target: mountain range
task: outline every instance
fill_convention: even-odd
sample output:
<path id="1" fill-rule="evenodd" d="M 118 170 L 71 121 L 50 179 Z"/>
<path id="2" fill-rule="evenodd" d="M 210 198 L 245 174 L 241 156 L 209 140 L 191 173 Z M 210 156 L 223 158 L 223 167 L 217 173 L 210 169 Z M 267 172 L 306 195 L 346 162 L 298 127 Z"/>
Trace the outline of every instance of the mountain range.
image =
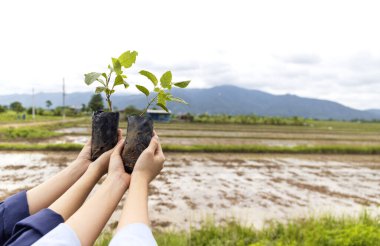
<path id="1" fill-rule="evenodd" d="M 380 109 L 360 110 L 351 108 L 332 101 L 301 97 L 289 94 L 283 95 L 275 95 L 257 90 L 251 90 L 229 85 L 224 85 L 206 89 L 173 89 L 172 94 L 182 98 L 190 104 L 188 105 L 169 103 L 168 106 L 173 113 L 184 113 L 188 112 L 196 114 L 206 113 L 213 114 L 228 114 L 232 115 L 243 114 L 253 114 L 267 116 L 286 116 L 284 117 L 298 116 L 307 118 L 344 120 L 361 119 L 369 120 L 374 119 L 380 119 Z M 129 105 L 133 105 L 139 108 L 144 108 L 146 104 L 146 99 L 144 95 L 123 94 L 116 94 L 112 96 L 113 105 L 119 109 L 123 109 Z M 80 108 L 82 104 L 87 104 L 93 94 L 90 92 L 77 92 L 66 94 L 66 105 Z M 35 105 L 38 107 L 45 107 L 46 100 L 52 101 L 53 107 L 62 105 L 62 93 L 39 93 L 35 95 Z M 24 107 L 30 107 L 32 104 L 32 94 L 13 94 L 11 95 L 0 95 L 0 105 L 9 105 L 11 102 L 18 101 L 22 103 Z"/>

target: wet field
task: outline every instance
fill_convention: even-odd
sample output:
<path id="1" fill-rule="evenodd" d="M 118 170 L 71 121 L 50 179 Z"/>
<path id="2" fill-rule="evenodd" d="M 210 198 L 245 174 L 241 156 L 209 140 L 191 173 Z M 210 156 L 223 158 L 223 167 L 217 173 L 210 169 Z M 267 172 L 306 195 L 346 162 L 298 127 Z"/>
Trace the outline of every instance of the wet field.
<path id="1" fill-rule="evenodd" d="M 201 153 L 172 153 L 168 152 L 164 170 L 151 184 L 149 201 L 153 226 L 164 228 L 187 228 L 209 217 L 221 221 L 233 217 L 243 222 L 259 227 L 269 220 L 282 220 L 326 213 L 355 215 L 367 210 L 372 213 L 380 214 L 380 155 L 323 155 L 317 154 L 305 155 L 295 154 L 291 155 L 218 153 L 211 154 Z M 347 129 L 339 129 L 328 126 L 321 128 L 307 127 L 192 124 L 156 124 L 156 130 L 163 144 L 186 145 L 243 145 L 247 144 L 275 146 L 324 145 L 348 145 L 363 146 L 380 145 L 380 134 L 376 131 L 359 130 L 355 127 Z M 19 191 L 32 188 L 66 167 L 78 154 L 74 151 L 63 152 L 57 151 L 31 151 L 27 152 L 7 151 L 0 151 L 0 200 Z M 48 138 L 27 140 L 14 138 L 13 142 L 32 143 L 85 143 L 89 138 L 91 131 L 88 124 L 81 123 L 74 127 L 59 129 L 60 136 Z M 108 224 L 108 228 L 114 228 L 120 213 L 125 196 Z"/>
<path id="2" fill-rule="evenodd" d="M 210 216 L 219 221 L 232 217 L 259 227 L 269 219 L 282 220 L 314 214 L 326 213 L 341 214 L 346 213 L 351 215 L 359 213 L 366 209 L 375 213 L 379 213 L 380 197 L 380 156 L 335 156 L 295 155 L 218 154 L 192 154 L 168 153 L 164 170 L 151 184 L 149 202 L 153 224 L 161 227 L 186 228 Z M 18 191 L 30 188 L 42 182 L 62 169 L 75 159 L 76 153 L 68 152 L 0 152 L 0 167 L 1 171 L 0 180 L 0 197 L 3 198 Z M 109 223 L 110 227 L 114 227 L 122 206 L 122 200 Z"/>

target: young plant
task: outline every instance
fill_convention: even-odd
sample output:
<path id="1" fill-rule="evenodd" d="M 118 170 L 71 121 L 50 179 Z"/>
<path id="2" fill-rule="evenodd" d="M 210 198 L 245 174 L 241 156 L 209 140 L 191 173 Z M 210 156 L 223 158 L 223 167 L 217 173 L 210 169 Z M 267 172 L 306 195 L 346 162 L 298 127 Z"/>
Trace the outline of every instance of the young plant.
<path id="1" fill-rule="evenodd" d="M 112 112 L 112 102 L 110 98 L 115 91 L 115 86 L 123 85 L 126 89 L 130 86 L 126 81 L 127 76 L 123 72 L 123 68 L 129 68 L 135 63 L 138 53 L 135 51 L 127 51 L 123 53 L 117 58 L 112 58 L 112 64 L 108 65 L 108 74 L 104 72 L 103 73 L 93 72 L 85 74 L 85 84 L 90 85 L 96 81 L 100 83 L 100 86 L 96 87 L 95 93 L 99 94 L 99 93 L 105 92 L 106 99 L 108 106 L 110 112 Z M 111 83 L 113 74 L 115 76 L 113 80 L 113 83 Z"/>
<path id="2" fill-rule="evenodd" d="M 159 82 L 157 78 L 154 74 L 150 72 L 142 69 L 139 73 L 147 78 L 152 82 L 154 87 L 152 91 L 150 91 L 145 87 L 141 85 L 136 85 L 136 88 L 140 91 L 146 96 L 147 100 L 147 104 L 146 108 L 142 111 L 141 116 L 147 111 L 152 104 L 154 104 L 158 106 L 167 112 L 169 112 L 166 105 L 168 101 L 179 102 L 177 103 L 189 104 L 179 97 L 175 97 L 171 94 L 171 90 L 173 86 L 181 88 L 186 88 L 190 82 L 190 80 L 186 81 L 176 82 L 172 82 L 172 75 L 171 71 L 166 71 L 161 77 Z"/>

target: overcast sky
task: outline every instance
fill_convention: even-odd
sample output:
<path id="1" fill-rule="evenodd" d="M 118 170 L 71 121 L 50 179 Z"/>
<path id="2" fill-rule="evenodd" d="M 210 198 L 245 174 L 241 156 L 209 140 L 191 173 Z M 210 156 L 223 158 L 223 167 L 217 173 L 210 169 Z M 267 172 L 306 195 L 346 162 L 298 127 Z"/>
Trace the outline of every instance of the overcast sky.
<path id="1" fill-rule="evenodd" d="M 83 73 L 105 70 L 112 56 L 116 57 L 126 50 L 135 50 L 139 52 L 136 65 L 129 72 L 131 82 L 143 82 L 142 78 L 133 75 L 143 68 L 159 74 L 171 69 L 175 80 L 192 79 L 191 88 L 204 88 L 226 84 L 231 84 L 251 89 L 257 89 L 276 94 L 290 93 L 302 96 L 333 100 L 358 109 L 380 108 L 380 5 L 379 1 L 323 1 L 247 0 L 215 1 L 199 0 L 183 1 L 179 0 L 169 1 L 158 0 L 119 1 L 111 0 L 97 1 L 69 0 L 61 1 L 24 0 L 0 1 L 0 94 L 29 93 L 34 87 L 37 92 L 52 92 L 61 90 L 62 77 L 66 78 L 67 92 L 93 90 L 95 87 L 87 87 L 83 81 Z"/>

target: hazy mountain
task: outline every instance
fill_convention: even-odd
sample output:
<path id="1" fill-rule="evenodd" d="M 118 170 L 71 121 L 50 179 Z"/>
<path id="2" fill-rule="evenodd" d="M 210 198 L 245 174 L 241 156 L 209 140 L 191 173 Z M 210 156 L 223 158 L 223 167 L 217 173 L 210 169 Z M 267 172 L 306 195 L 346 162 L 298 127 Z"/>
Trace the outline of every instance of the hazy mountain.
<path id="1" fill-rule="evenodd" d="M 198 114 L 202 113 L 217 114 L 252 114 L 272 116 L 300 116 L 308 118 L 349 120 L 352 119 L 380 119 L 380 110 L 373 109 L 364 111 L 353 109 L 332 101 L 300 97 L 293 95 L 275 95 L 256 90 L 250 90 L 228 85 L 226 86 L 220 86 L 208 89 L 174 89 L 173 94 L 182 98 L 189 102 L 190 106 L 177 104 L 169 104 L 169 108 L 175 113 L 182 113 L 189 112 Z M 133 105 L 139 108 L 143 108 L 146 103 L 146 99 L 141 95 L 123 95 L 117 94 L 113 96 L 113 105 L 120 109 L 122 109 L 129 105 Z M 35 104 L 39 107 L 45 107 L 46 100 L 51 100 L 54 107 L 62 104 L 62 95 L 59 93 L 39 93 L 35 95 Z M 0 96 L 0 104 L 5 105 L 9 104 L 14 101 L 19 101 L 25 106 L 31 106 L 32 102 L 32 98 L 30 94 L 15 94 Z M 66 95 L 66 105 L 80 107 L 83 103 L 87 104 L 92 94 L 88 92 L 82 93 L 71 93 Z"/>

